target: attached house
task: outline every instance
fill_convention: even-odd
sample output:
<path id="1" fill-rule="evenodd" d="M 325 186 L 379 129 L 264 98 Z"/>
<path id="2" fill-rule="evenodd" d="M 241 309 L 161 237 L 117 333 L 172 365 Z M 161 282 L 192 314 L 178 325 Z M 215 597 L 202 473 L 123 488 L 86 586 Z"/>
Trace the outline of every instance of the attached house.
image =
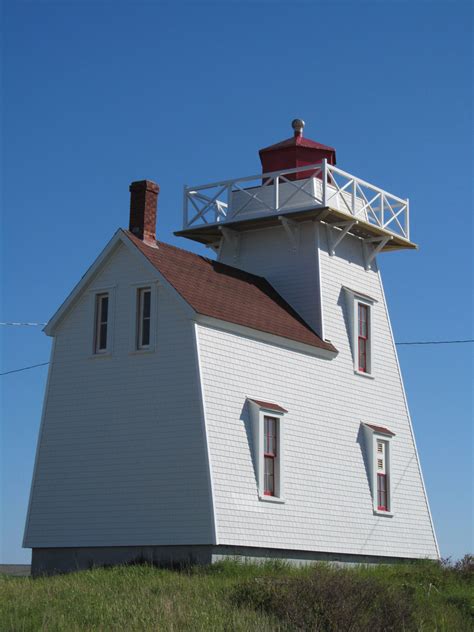
<path id="1" fill-rule="evenodd" d="M 24 541 L 33 551 L 33 573 L 50 573 L 143 559 L 162 564 L 208 563 L 231 556 L 253 559 L 278 558 L 295 561 L 387 562 L 439 556 L 377 261 L 378 253 L 416 248 L 409 235 L 408 202 L 336 167 L 335 150 L 303 137 L 303 122 L 296 119 L 292 138 L 260 151 L 262 174 L 185 188 L 183 227 L 176 235 L 207 245 L 216 258 L 207 258 L 156 240 L 155 231 L 159 187 L 149 180 L 132 183 L 129 230 L 119 229 L 47 325 L 53 344 Z"/>

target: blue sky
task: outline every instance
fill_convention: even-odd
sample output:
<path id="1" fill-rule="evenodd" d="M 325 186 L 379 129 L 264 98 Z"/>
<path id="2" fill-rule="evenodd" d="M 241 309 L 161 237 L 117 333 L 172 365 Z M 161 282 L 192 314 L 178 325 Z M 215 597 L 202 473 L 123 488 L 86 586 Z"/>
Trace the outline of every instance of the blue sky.
<path id="1" fill-rule="evenodd" d="M 181 223 L 182 186 L 257 173 L 260 168 L 257 149 L 290 136 L 290 120 L 296 116 L 306 119 L 306 136 L 336 147 L 339 166 L 410 201 L 412 237 L 421 246 L 418 252 L 389 253 L 379 257 L 395 335 L 398 341 L 472 338 L 472 11 L 470 2 L 193 2 L 8 2 L 4 2 L 2 155 L 3 281 L 2 321 L 47 321 L 119 225 L 128 225 L 129 182 L 146 178 L 160 183 L 158 238 L 199 252 L 199 246 L 172 236 Z M 399 353 L 431 507 L 443 556 L 460 556 L 472 549 L 472 345 L 400 347 Z M 2 377 L 2 562 L 28 562 L 30 551 L 20 549 L 46 377 L 46 367 Z M 49 360 L 50 340 L 37 328 L 2 328 L 3 371 Z"/>

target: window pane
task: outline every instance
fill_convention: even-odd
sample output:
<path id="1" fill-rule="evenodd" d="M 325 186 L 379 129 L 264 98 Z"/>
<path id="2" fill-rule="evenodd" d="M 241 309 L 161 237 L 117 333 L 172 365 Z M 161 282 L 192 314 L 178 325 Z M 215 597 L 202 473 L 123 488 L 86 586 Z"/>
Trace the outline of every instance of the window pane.
<path id="1" fill-rule="evenodd" d="M 367 328 L 368 320 L 368 307 L 364 305 L 359 304 L 359 311 L 358 309 L 359 317 L 359 335 L 367 338 L 368 326 Z"/>
<path id="2" fill-rule="evenodd" d="M 366 340 L 362 338 L 359 338 L 359 369 L 365 372 L 367 367 L 366 362 Z"/>
<path id="3" fill-rule="evenodd" d="M 107 322 L 108 318 L 108 296 L 102 296 L 101 299 L 100 304 L 101 308 L 100 315 L 100 322 L 102 323 Z"/>
<path id="4" fill-rule="evenodd" d="M 377 474 L 377 492 L 378 508 L 384 510 L 388 510 L 387 495 L 387 480 L 385 474 Z"/>
<path id="5" fill-rule="evenodd" d="M 274 495 L 274 459 L 271 457 L 265 457 L 264 468 L 265 468 L 264 481 L 264 493 L 268 495 Z"/>
<path id="6" fill-rule="evenodd" d="M 99 349 L 101 350 L 106 349 L 107 345 L 107 323 L 101 323 L 99 329 Z"/>
<path id="7" fill-rule="evenodd" d="M 151 291 L 147 290 L 143 292 L 143 316 L 144 318 L 148 318 L 150 317 L 151 309 Z"/>
<path id="8" fill-rule="evenodd" d="M 150 343 L 150 319 L 148 318 L 143 321 L 142 332 L 142 345 L 147 347 Z"/>
<path id="9" fill-rule="evenodd" d="M 276 456 L 277 440 L 277 419 L 270 417 L 264 417 L 264 452 L 271 455 Z"/>
<path id="10" fill-rule="evenodd" d="M 270 446 L 272 454 L 276 455 L 276 420 L 272 419 L 270 423 Z"/>

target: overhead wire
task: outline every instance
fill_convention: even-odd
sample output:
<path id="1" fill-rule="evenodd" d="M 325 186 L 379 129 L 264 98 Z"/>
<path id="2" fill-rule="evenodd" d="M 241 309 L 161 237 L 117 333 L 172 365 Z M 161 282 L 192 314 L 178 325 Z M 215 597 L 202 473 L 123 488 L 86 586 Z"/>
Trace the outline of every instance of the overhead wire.
<path id="1" fill-rule="evenodd" d="M 46 363 L 42 363 L 28 366 L 17 369 L 10 370 L 2 373 L 0 373 L 0 376 L 2 376 L 23 371 L 47 365 L 51 363 L 49 362 L 44 362 Z"/>
<path id="2" fill-rule="evenodd" d="M 464 339 L 462 340 L 452 340 L 430 341 L 412 341 L 400 342 L 394 343 L 398 346 L 405 345 L 405 346 L 416 345 L 430 345 L 453 344 L 459 344 L 474 343 L 474 339 Z M 31 369 L 48 365 L 51 362 L 46 362 L 15 369 L 0 373 L 0 376 L 4 376 L 9 374 L 16 373 Z"/>
<path id="3" fill-rule="evenodd" d="M 0 326 L 8 326 L 25 327 L 29 327 L 44 326 L 48 323 L 28 322 L 0 322 Z"/>

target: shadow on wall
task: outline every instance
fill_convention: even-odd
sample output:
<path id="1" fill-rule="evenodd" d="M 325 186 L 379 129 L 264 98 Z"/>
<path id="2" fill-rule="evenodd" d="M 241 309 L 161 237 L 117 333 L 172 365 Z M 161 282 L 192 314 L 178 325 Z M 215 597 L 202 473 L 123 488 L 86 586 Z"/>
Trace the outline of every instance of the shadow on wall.
<path id="1" fill-rule="evenodd" d="M 240 420 L 244 426 L 247 438 L 247 444 L 249 447 L 254 473 L 254 477 L 256 488 L 256 492 L 258 495 L 257 482 L 258 478 L 257 465 L 257 456 L 256 452 L 257 446 L 254 445 L 253 431 L 250 413 L 250 405 L 248 401 L 246 401 L 243 406 L 241 411 Z"/>
<path id="2" fill-rule="evenodd" d="M 352 329 L 351 308 L 351 303 L 346 292 L 342 286 L 341 288 L 337 303 L 338 306 L 341 310 L 343 317 L 344 324 L 347 337 L 352 356 L 353 362 L 355 357 L 355 351 L 353 347 L 353 338 L 350 334 Z"/>
<path id="3" fill-rule="evenodd" d="M 371 494 L 371 482 L 370 465 L 368 459 L 368 449 L 363 428 L 361 423 L 359 427 L 358 433 L 356 441 L 359 445 L 361 452 L 364 464 L 369 492 Z"/>

